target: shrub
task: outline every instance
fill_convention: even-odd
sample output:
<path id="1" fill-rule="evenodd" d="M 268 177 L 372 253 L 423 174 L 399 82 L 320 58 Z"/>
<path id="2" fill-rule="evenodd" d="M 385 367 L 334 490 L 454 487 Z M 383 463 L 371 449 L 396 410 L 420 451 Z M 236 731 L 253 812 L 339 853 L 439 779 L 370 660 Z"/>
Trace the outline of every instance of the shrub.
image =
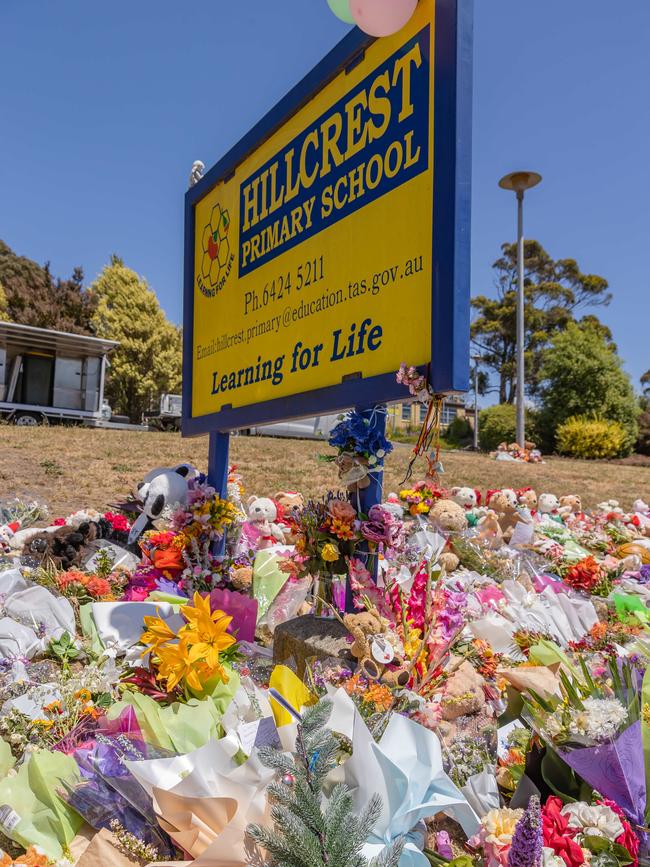
<path id="1" fill-rule="evenodd" d="M 479 442 L 481 450 L 488 451 L 495 450 L 502 442 L 513 443 L 516 438 L 516 410 L 513 404 L 499 404 L 483 410 L 479 413 Z M 537 413 L 526 409 L 525 420 L 525 432 L 527 441 L 538 442 L 538 424 Z"/>
<path id="2" fill-rule="evenodd" d="M 643 411 L 639 418 L 639 434 L 637 442 L 637 452 L 644 455 L 650 455 L 650 408 Z"/>
<path id="3" fill-rule="evenodd" d="M 467 418 L 456 416 L 448 426 L 445 435 L 445 439 L 451 444 L 461 446 L 465 446 L 472 442 L 473 434 L 473 430 Z"/>
<path id="4" fill-rule="evenodd" d="M 557 449 L 562 454 L 574 457 L 588 459 L 601 459 L 618 457 L 626 452 L 626 431 L 619 422 L 596 417 L 580 416 L 573 416 L 557 427 L 556 434 Z"/>

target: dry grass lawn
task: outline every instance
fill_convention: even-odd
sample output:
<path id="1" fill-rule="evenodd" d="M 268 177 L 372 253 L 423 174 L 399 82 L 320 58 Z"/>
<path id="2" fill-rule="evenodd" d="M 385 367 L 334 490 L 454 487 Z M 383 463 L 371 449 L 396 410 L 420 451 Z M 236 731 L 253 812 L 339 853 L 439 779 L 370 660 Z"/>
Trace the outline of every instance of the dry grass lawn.
<path id="1" fill-rule="evenodd" d="M 59 427 L 27 429 L 3 425 L 0 429 L 0 499 L 21 495 L 37 498 L 48 505 L 54 516 L 64 515 L 81 507 L 103 508 L 109 503 L 125 496 L 146 471 L 154 466 L 188 461 L 203 469 L 207 467 L 208 437 L 183 440 L 178 434 L 99 430 Z M 628 508 L 636 497 L 650 498 L 650 467 L 552 458 L 542 465 L 508 464 L 494 461 L 486 456 L 465 452 L 446 452 L 443 456 L 446 486 L 465 484 L 485 490 L 489 488 L 533 486 L 538 492 L 549 491 L 560 495 L 572 492 L 581 493 L 586 507 L 613 496 Z M 232 437 L 231 460 L 239 467 L 247 492 L 270 496 L 283 489 L 300 490 L 309 495 L 319 495 L 337 487 L 336 470 L 330 464 L 319 462 L 316 456 L 329 450 L 324 443 L 267 438 Z M 408 461 L 410 446 L 398 445 L 387 461 L 385 491 L 398 490 Z"/>

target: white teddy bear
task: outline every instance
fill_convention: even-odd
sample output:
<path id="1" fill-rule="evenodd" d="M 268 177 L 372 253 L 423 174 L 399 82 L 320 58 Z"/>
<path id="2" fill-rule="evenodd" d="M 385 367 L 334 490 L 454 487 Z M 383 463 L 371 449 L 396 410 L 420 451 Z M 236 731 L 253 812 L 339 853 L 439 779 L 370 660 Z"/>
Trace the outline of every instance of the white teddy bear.
<path id="1" fill-rule="evenodd" d="M 278 512 L 276 504 L 271 498 L 252 496 L 248 500 L 248 519 L 244 524 L 242 530 L 242 537 L 250 548 L 259 550 L 285 543 L 285 536 L 283 531 L 276 521 Z"/>

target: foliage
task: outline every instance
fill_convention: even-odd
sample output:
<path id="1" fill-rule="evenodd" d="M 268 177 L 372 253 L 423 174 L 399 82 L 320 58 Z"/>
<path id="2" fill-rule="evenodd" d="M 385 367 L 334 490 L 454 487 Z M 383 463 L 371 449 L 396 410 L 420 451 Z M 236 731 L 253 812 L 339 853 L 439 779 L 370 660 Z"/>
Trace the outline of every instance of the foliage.
<path id="1" fill-rule="evenodd" d="M 268 852 L 274 865 L 285 867 L 391 867 L 397 867 L 403 846 L 401 841 L 387 850 L 384 855 L 370 862 L 360 853 L 381 811 L 381 800 L 376 794 L 359 817 L 353 814 L 353 799 L 346 785 L 340 783 L 334 787 L 327 802 L 323 804 L 323 786 L 326 776 L 336 767 L 339 742 L 326 725 L 332 706 L 330 700 L 323 700 L 306 710 L 298 727 L 295 757 L 274 748 L 264 747 L 259 750 L 261 762 L 282 774 L 282 779 L 269 784 L 268 791 L 274 802 L 271 812 L 274 830 L 251 824 L 247 829 L 250 836 Z"/>
<path id="2" fill-rule="evenodd" d="M 586 306 L 606 305 L 610 299 L 607 281 L 600 276 L 583 274 L 574 258 L 553 260 L 538 241 L 529 240 L 524 243 L 525 346 L 526 385 L 531 396 L 537 394 L 542 354 L 554 335 L 560 333 L 574 320 L 577 311 Z M 496 298 L 480 295 L 472 299 L 472 305 L 477 314 L 471 332 L 475 347 L 481 355 L 482 363 L 498 376 L 499 403 L 513 403 L 515 396 L 516 364 L 516 318 L 517 244 L 503 244 L 501 257 L 494 263 Z M 604 336 L 611 340 L 610 332 L 593 315 L 585 318 L 601 329 Z"/>
<path id="3" fill-rule="evenodd" d="M 644 455 L 650 455 L 650 407 L 642 411 L 639 417 L 638 422 L 639 433 L 636 446 L 637 452 Z"/>
<path id="4" fill-rule="evenodd" d="M 617 457 L 625 451 L 626 436 L 625 431 L 619 422 L 596 417 L 574 416 L 559 425 L 556 432 L 557 449 L 560 454 L 583 459 L 604 459 Z"/>
<path id="5" fill-rule="evenodd" d="M 626 433 L 621 454 L 629 454 L 637 440 L 639 407 L 629 377 L 623 369 L 621 360 L 601 332 L 591 325 L 570 323 L 563 332 L 555 336 L 549 349 L 545 351 L 540 375 L 542 380 L 540 426 L 545 440 L 543 444 L 549 451 L 554 445 L 557 427 L 571 417 L 596 413 L 606 419 L 619 422 Z"/>
<path id="6" fill-rule="evenodd" d="M 42 266 L 28 258 L 16 255 L 7 244 L 0 240 L 0 318 L 32 326 L 76 333 L 92 333 L 91 322 L 94 304 L 92 297 L 83 287 L 84 274 L 80 267 L 75 268 L 69 279 L 54 278 L 50 272 L 49 263 Z"/>
<path id="7" fill-rule="evenodd" d="M 473 435 L 472 427 L 467 418 L 456 416 L 447 427 L 446 434 L 446 440 L 453 445 L 461 446 L 471 443 Z"/>
<path id="8" fill-rule="evenodd" d="M 506 403 L 501 403 L 481 410 L 479 414 L 479 440 L 480 448 L 485 451 L 495 450 L 503 442 L 510 443 L 516 441 L 516 409 L 514 405 Z M 538 442 L 537 413 L 527 409 L 525 415 L 525 428 L 527 440 Z"/>
<path id="9" fill-rule="evenodd" d="M 139 421 L 144 411 L 165 392 L 177 392 L 181 387 L 181 330 L 168 321 L 154 293 L 141 278 L 114 255 L 90 289 L 96 306 L 93 322 L 98 336 L 118 341 L 121 345 L 111 354 L 111 365 L 106 387 L 106 394 L 115 411 L 126 415 L 134 421 Z"/>

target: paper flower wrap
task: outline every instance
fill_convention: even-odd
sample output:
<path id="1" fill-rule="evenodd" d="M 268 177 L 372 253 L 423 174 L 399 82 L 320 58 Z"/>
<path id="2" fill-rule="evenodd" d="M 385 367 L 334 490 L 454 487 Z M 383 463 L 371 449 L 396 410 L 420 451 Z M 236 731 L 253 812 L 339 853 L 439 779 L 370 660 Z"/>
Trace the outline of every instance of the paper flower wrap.
<path id="1" fill-rule="evenodd" d="M 562 759 L 593 788 L 606 798 L 617 803 L 631 822 L 639 826 L 643 826 L 646 800 L 646 787 L 641 729 L 641 722 L 637 721 L 616 737 L 611 743 L 558 752 Z"/>
<path id="2" fill-rule="evenodd" d="M 422 852 L 421 833 L 417 826 L 420 821 L 439 812 L 444 812 L 460 823 L 468 837 L 479 831 L 479 821 L 464 796 L 444 772 L 440 742 L 435 733 L 400 715 L 393 714 L 379 743 L 375 742 L 354 704 L 342 689 L 334 695 L 334 709 L 329 725 L 336 731 L 351 724 L 351 731 L 341 731 L 352 739 L 353 755 L 342 766 L 343 778 L 352 794 L 356 811 L 360 812 L 376 792 L 382 798 L 382 812 L 362 853 L 368 857 L 375 857 L 400 836 L 406 835 L 406 844 L 399 863 L 401 867 L 429 867 L 429 861 Z"/>
<path id="3" fill-rule="evenodd" d="M 228 737 L 214 741 L 188 755 L 146 762 L 127 762 L 128 768 L 153 798 L 154 808 L 161 826 L 183 850 L 194 859 L 194 867 L 249 867 L 250 857 L 247 848 L 246 827 L 251 822 L 265 824 L 269 821 L 266 788 L 275 775 L 274 771 L 263 766 L 259 760 L 256 748 L 244 764 L 238 765 L 234 759 L 239 746 L 236 739 Z"/>

